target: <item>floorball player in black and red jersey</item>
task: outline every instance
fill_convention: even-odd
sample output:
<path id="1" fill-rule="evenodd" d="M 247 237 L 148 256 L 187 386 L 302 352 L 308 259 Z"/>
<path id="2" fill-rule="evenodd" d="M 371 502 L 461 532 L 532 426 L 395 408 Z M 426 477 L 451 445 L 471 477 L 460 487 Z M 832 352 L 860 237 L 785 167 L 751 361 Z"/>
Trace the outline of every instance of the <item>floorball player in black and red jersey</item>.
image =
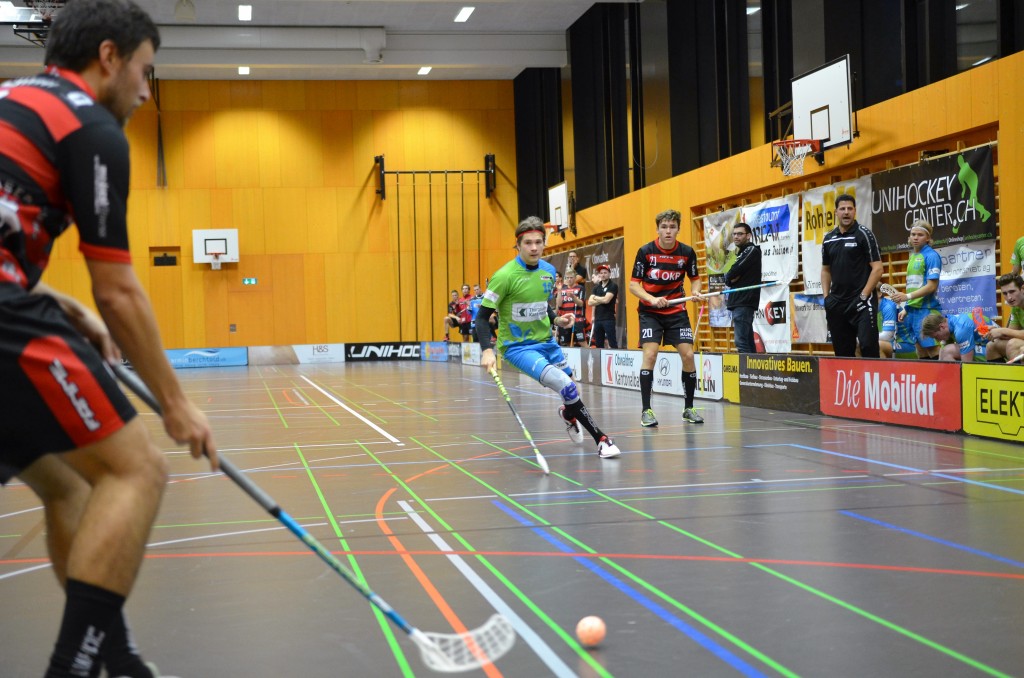
<path id="1" fill-rule="evenodd" d="M 660 345 L 675 346 L 682 360 L 682 376 L 685 400 L 682 416 L 684 421 L 703 423 L 703 418 L 694 410 L 694 397 L 696 389 L 696 375 L 693 350 L 693 334 L 685 303 L 671 303 L 684 297 L 684 280 L 690 278 L 692 296 L 700 296 L 701 286 L 695 251 L 688 245 L 678 242 L 681 218 L 679 211 L 667 210 L 656 215 L 657 239 L 641 247 L 637 253 L 629 286 L 630 292 L 640 300 L 638 309 L 639 315 L 640 341 L 643 352 L 640 380 L 642 407 L 641 426 L 656 427 L 658 422 L 651 406 L 651 394 L 653 387 L 653 371 Z"/>
<path id="2" fill-rule="evenodd" d="M 148 81 L 160 39 L 152 19 L 130 0 L 74 0 L 58 13 L 47 37 L 45 73 L 0 84 L 0 385 L 0 484 L 16 476 L 39 496 L 45 510 L 47 542 L 53 570 L 66 595 L 64 614 L 45 676 L 98 676 L 104 666 L 111 677 L 150 678 L 156 673 L 139 658 L 121 610 L 136 578 L 167 477 L 167 462 L 104 363 L 119 359 L 122 350 L 162 406 L 165 431 L 175 440 L 189 445 L 195 458 L 206 452 L 216 468 L 216 452 L 206 416 L 188 401 L 165 355 L 151 304 L 133 270 L 129 254 L 126 209 L 129 186 L 129 150 L 122 127 L 134 110 L 150 97 Z M 102 319 L 79 301 L 40 283 L 54 240 L 75 223 L 96 306 Z"/>

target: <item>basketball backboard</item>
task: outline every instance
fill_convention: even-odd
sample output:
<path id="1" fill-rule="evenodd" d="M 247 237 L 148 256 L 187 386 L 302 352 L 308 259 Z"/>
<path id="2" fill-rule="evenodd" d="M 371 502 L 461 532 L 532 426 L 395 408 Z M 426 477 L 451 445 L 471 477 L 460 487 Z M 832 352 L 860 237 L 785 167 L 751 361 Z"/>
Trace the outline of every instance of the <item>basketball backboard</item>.
<path id="1" fill-rule="evenodd" d="M 219 265 L 223 263 L 237 263 L 239 260 L 238 229 L 198 229 L 192 231 L 193 239 L 193 263 Z"/>
<path id="2" fill-rule="evenodd" d="M 569 229 L 569 205 L 567 183 L 563 182 L 549 188 L 549 223 L 555 226 L 555 232 L 561 232 Z"/>
<path id="3" fill-rule="evenodd" d="M 792 98 L 793 138 L 820 140 L 822 150 L 850 143 L 857 134 L 853 127 L 853 123 L 849 55 L 846 55 L 792 79 Z"/>

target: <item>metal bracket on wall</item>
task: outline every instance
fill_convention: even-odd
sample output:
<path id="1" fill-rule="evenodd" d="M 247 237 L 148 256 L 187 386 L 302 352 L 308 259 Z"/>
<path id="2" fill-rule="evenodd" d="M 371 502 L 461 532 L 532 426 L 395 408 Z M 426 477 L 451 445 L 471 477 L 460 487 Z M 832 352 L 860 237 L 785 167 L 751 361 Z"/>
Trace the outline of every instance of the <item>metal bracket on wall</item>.
<path id="1" fill-rule="evenodd" d="M 489 199 L 496 190 L 496 163 L 494 154 L 485 154 L 484 159 L 484 168 L 472 170 L 400 170 L 386 171 L 385 166 L 385 158 L 383 154 L 373 157 L 378 170 L 378 187 L 375 191 L 382 200 L 386 199 L 385 177 L 389 174 L 396 175 L 437 174 L 472 174 L 484 174 L 485 197 Z"/>

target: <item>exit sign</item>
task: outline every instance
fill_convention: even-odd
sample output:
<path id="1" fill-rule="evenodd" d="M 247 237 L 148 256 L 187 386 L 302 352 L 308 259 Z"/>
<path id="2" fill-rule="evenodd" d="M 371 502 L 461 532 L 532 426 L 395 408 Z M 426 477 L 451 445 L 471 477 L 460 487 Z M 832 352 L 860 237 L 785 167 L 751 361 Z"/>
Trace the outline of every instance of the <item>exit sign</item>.
<path id="1" fill-rule="evenodd" d="M 244 285 L 256 285 L 257 283 L 257 278 L 253 277 L 249 278 L 250 277 L 245 277 L 242 281 L 243 286 Z"/>

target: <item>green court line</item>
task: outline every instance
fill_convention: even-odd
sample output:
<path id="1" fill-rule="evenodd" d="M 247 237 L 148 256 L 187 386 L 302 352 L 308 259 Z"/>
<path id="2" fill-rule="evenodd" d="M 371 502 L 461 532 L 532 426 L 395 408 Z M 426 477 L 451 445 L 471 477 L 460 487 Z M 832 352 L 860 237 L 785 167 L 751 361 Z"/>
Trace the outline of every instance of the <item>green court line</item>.
<path id="1" fill-rule="evenodd" d="M 404 652 L 396 637 L 388 619 L 375 605 L 368 603 L 371 608 L 388 644 L 403 675 L 410 678 L 414 678 L 414 673 Z M 306 459 L 297 443 L 293 443 L 294 448 L 306 471 L 310 481 L 330 522 L 343 551 L 350 551 L 349 545 L 333 515 L 325 497 Z M 354 555 L 348 554 L 347 558 L 349 565 L 356 577 L 362 584 L 367 585 L 367 582 Z"/>
<path id="2" fill-rule="evenodd" d="M 747 653 L 786 676 L 796 678 L 797 674 L 769 656 L 685 605 L 625 568 L 606 558 L 598 558 L 607 564 L 669 604 Z M 559 533 L 581 548 L 592 554 L 598 552 L 562 530 L 531 510 L 457 464 L 452 463 L 431 448 L 413 437 L 409 437 L 414 442 L 463 473 L 539 523 Z"/>
<path id="3" fill-rule="evenodd" d="M 351 385 L 367 392 L 392 404 L 410 411 L 428 419 L 436 423 L 438 419 L 430 415 L 424 413 L 393 400 L 353 382 L 346 381 Z"/>
<path id="4" fill-rule="evenodd" d="M 636 514 L 653 521 L 716 551 L 737 559 L 743 559 L 751 566 L 869 620 L 961 662 L 983 673 L 1001 678 L 1013 677 L 968 656 L 856 606 L 762 564 L 749 561 L 743 556 L 661 519 L 655 517 L 592 488 L 588 488 L 589 491 Z"/>
<path id="5" fill-rule="evenodd" d="M 957 448 L 949 445 L 938 445 L 951 452 L 977 455 L 984 456 L 1007 459 L 1020 463 L 1024 463 L 1024 456 L 998 453 L 987 450 L 962 447 Z M 782 422 L 809 429 L 825 430 L 825 426 L 806 422 L 802 422 L 791 420 L 782 420 Z M 866 436 L 872 434 L 868 433 L 863 433 L 851 429 L 851 433 L 858 433 Z M 884 438 L 883 436 L 875 436 Z"/>
<path id="6" fill-rule="evenodd" d="M 303 396 L 337 426 L 341 424 L 328 412 L 308 394 L 302 386 L 293 381 L 293 387 L 297 389 Z"/>
<path id="7" fill-rule="evenodd" d="M 350 398 L 343 395 L 333 388 L 323 384 L 323 388 L 329 391 L 347 404 L 355 408 L 360 410 L 365 414 L 375 419 L 382 424 L 388 424 L 387 420 L 378 415 Z"/>
<path id="8" fill-rule="evenodd" d="M 583 660 L 599 675 L 608 678 L 615 677 L 595 660 L 577 641 L 573 636 L 548 615 L 483 555 L 475 555 L 474 558 L 488 570 L 519 599 L 521 603 L 540 619 L 566 643 Z M 370 450 L 357 441 L 367 454 L 384 470 L 428 513 L 454 538 L 468 551 L 477 551 L 470 543 L 457 532 L 402 479 L 396 474 Z M 461 470 L 475 480 L 475 476 L 449 461 L 416 439 L 412 438 L 419 445 L 455 468 Z"/>
<path id="9" fill-rule="evenodd" d="M 270 399 L 275 409 L 285 428 L 289 428 L 289 426 L 283 415 L 283 414 L 276 401 L 266 381 L 263 381 L 264 388 L 265 388 Z"/>
<path id="10" fill-rule="evenodd" d="M 471 437 L 480 442 L 513 457 L 517 458 L 534 466 L 540 468 L 533 457 L 529 457 L 518 454 L 482 438 L 472 433 Z M 582 483 L 574 479 L 552 471 L 550 475 L 566 481 L 579 487 L 584 487 Z"/>
<path id="11" fill-rule="evenodd" d="M 240 520 L 230 521 L 217 521 L 190 523 L 183 523 L 160 525 L 154 525 L 154 528 L 162 528 L 201 527 L 235 525 L 270 523 L 277 524 L 280 522 L 272 517 L 265 519 Z M 375 513 L 367 513 L 363 514 L 356 514 L 338 515 L 334 517 L 343 521 L 355 518 L 368 518 L 375 517 Z M 321 514 L 314 516 L 292 516 L 297 521 L 311 521 L 325 519 Z M 405 516 L 405 512 L 401 511 L 395 511 L 391 512 L 384 512 L 384 515 Z"/>
<path id="12" fill-rule="evenodd" d="M 666 500 L 671 499 L 698 499 L 706 497 L 740 496 L 747 495 L 780 494 L 811 492 L 826 492 L 872 488 L 903 488 L 907 486 L 901 484 L 894 483 L 883 485 L 863 485 L 847 487 L 790 489 L 739 492 L 727 492 L 708 494 L 676 495 L 668 495 L 656 497 L 640 497 L 620 500 L 625 503 Z M 558 502 L 537 502 L 529 505 L 539 507 L 596 503 L 604 503 L 600 500 L 569 500 Z"/>

